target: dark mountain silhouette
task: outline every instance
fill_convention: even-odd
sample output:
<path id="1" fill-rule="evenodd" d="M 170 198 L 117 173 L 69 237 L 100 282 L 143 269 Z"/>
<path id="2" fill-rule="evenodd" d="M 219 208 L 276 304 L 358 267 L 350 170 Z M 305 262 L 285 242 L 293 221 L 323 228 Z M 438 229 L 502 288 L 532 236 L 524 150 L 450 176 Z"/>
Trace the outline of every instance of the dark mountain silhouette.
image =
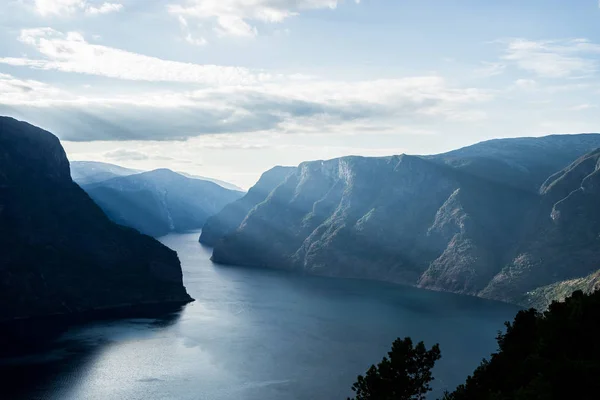
<path id="1" fill-rule="evenodd" d="M 210 216 L 217 213 L 227 204 L 240 198 L 244 193 L 226 189 L 212 182 L 186 177 L 167 169 L 157 169 L 157 170 L 119 177 L 81 186 L 114 222 L 134 228 L 143 233 L 157 237 L 173 231 L 183 231 L 201 228 Z"/>
<path id="2" fill-rule="evenodd" d="M 493 140 L 435 156 L 352 157 L 303 163 L 267 194 L 239 209 L 223 230 L 207 224 L 201 241 L 215 246 L 212 260 L 218 263 L 290 269 L 331 276 L 377 279 L 526 304 L 525 293 L 537 287 L 590 274 L 600 267 L 593 246 L 600 232 L 587 216 L 595 220 L 593 170 L 569 174 L 582 178 L 566 188 L 562 175 L 554 176 L 555 183 L 545 180 L 578 158 L 600 146 L 600 134 Z M 522 268 L 523 253 L 538 246 L 538 264 L 529 262 Z M 566 230 L 554 234 L 555 239 L 545 239 L 549 227 L 558 225 L 561 217 Z M 542 254 L 552 254 L 555 249 L 561 262 L 549 262 Z M 572 225 L 580 218 L 581 229 L 576 233 Z M 576 235 L 562 246 L 566 235 Z M 532 277 L 520 279 L 515 274 Z M 580 186 L 584 189 L 569 194 Z"/>
<path id="3" fill-rule="evenodd" d="M 82 189 L 71 180 L 69 163 L 59 140 L 49 132 L 11 118 L 0 117 L 0 321 L 31 317 L 66 314 L 161 303 L 184 303 L 191 300 L 182 283 L 182 274 L 177 254 L 150 237 L 111 222 Z"/>

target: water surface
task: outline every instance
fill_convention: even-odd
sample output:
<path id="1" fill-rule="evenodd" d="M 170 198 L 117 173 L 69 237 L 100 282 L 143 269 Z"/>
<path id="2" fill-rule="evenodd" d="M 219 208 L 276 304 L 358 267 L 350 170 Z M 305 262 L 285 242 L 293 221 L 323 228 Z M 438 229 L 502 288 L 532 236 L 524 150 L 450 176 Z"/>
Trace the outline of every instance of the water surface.
<path id="1" fill-rule="evenodd" d="M 178 252 L 183 268 L 186 287 L 196 301 L 179 312 L 154 318 L 142 318 L 92 323 L 70 329 L 47 349 L 32 355 L 0 360 L 0 398 L 28 399 L 93 400 L 176 400 L 288 400 L 345 399 L 356 376 L 385 355 L 395 337 L 410 336 L 427 344 L 440 343 L 443 355 L 435 370 L 437 395 L 444 388 L 452 388 L 466 377 L 496 346 L 494 337 L 504 321 L 512 318 L 517 310 L 514 306 L 474 298 L 368 281 L 333 279 L 296 275 L 278 271 L 215 266 L 209 261 L 210 250 L 197 243 L 198 233 L 166 235 L 161 241 Z"/>

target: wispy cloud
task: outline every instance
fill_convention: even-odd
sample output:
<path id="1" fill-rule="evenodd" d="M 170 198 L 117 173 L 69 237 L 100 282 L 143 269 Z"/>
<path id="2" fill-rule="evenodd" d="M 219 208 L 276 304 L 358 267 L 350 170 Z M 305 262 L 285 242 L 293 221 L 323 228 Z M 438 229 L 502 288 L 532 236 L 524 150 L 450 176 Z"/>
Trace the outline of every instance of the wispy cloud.
<path id="1" fill-rule="evenodd" d="M 123 8 L 123 4 L 117 3 L 105 2 L 97 4 L 91 2 L 87 0 L 33 0 L 33 5 L 36 12 L 43 16 L 62 16 L 76 13 L 77 12 L 84 12 L 85 14 L 92 15 L 104 14 L 112 12 L 118 12 Z"/>
<path id="2" fill-rule="evenodd" d="M 209 87 L 188 91 L 167 90 L 132 94 L 113 93 L 108 97 L 90 95 L 84 91 L 79 95 L 62 91 L 39 82 L 26 82 L 7 75 L 3 78 L 8 89 L 0 97 L 0 113 L 16 108 L 20 111 L 18 116 L 55 131 L 62 139 L 77 141 L 110 140 L 178 140 L 208 134 L 256 132 L 303 133 L 345 133 L 398 132 L 399 126 L 410 125 L 416 131 L 432 123 L 447 121 L 472 121 L 486 116 L 477 110 L 477 105 L 488 100 L 490 95 L 478 89 L 451 87 L 442 77 L 432 76 L 353 82 L 319 80 L 270 82 L 258 84 Z M 26 83 L 26 89 L 19 88 Z"/>
<path id="3" fill-rule="evenodd" d="M 134 160 L 136 161 L 149 159 L 149 156 L 146 154 L 136 150 L 132 150 L 124 148 L 120 148 L 118 149 L 112 150 L 104 153 L 104 158 L 115 161 Z"/>
<path id="4" fill-rule="evenodd" d="M 113 3 L 105 2 L 98 6 L 88 5 L 85 10 L 86 13 L 92 15 L 100 14 L 104 14 L 121 11 L 123 9 L 123 5 L 118 3 Z"/>
<path id="5" fill-rule="evenodd" d="M 172 15 L 183 16 L 209 22 L 214 25 L 214 29 L 221 35 L 234 36 L 255 36 L 258 32 L 256 26 L 251 25 L 256 22 L 267 23 L 279 23 L 306 10 L 312 10 L 328 8 L 334 9 L 345 0 L 185 0 L 185 1 L 168 5 L 168 10 Z M 354 0 L 356 4 L 361 0 Z"/>
<path id="6" fill-rule="evenodd" d="M 178 19 L 181 29 L 184 35 L 184 40 L 188 43 L 197 46 L 203 46 L 207 44 L 207 40 L 202 36 L 198 37 L 192 34 L 188 22 L 186 18 L 180 15 Z"/>
<path id="7" fill-rule="evenodd" d="M 0 73 L 0 104 L 21 105 L 25 105 L 29 104 L 36 99 L 42 98 L 46 99 L 53 98 L 65 98 L 65 96 L 60 90 L 49 85 L 35 80 L 25 79 L 19 79 L 7 74 Z"/>
<path id="8" fill-rule="evenodd" d="M 171 61 L 105 46 L 89 43 L 80 33 L 70 32 L 65 34 L 50 28 L 22 29 L 19 40 L 34 47 L 44 58 L 37 59 L 8 57 L 0 58 L 0 64 L 6 64 L 16 66 L 24 66 L 36 69 L 51 70 L 101 76 L 129 80 L 195 83 L 202 84 L 231 84 L 252 83 L 269 78 L 265 73 L 253 73 L 244 68 L 212 65 L 203 65 Z"/>
<path id="9" fill-rule="evenodd" d="M 589 76 L 595 74 L 599 69 L 598 56 L 600 52 L 600 45 L 593 43 L 586 39 L 558 40 L 551 40 L 537 41 L 522 39 L 514 39 L 506 42 L 506 50 L 503 59 L 514 64 L 519 68 L 536 74 L 541 77 L 550 78 L 559 78 Z"/>

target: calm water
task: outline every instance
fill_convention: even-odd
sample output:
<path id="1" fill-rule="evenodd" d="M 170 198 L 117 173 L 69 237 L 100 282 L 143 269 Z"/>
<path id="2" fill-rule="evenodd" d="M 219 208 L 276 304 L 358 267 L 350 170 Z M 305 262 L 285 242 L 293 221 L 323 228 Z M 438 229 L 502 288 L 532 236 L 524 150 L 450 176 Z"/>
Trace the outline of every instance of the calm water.
<path id="1" fill-rule="evenodd" d="M 517 309 L 513 306 L 471 298 L 373 282 L 300 276 L 275 271 L 213 266 L 209 260 L 210 250 L 197 243 L 198 233 L 170 235 L 161 239 L 165 244 L 178 251 L 184 270 L 185 283 L 189 293 L 198 300 L 179 312 L 158 318 L 108 321 L 80 326 L 61 336 L 48 350 L 24 357 L 0 360 L 1 378 L 0 399 L 131 400 L 178 399 L 191 400 L 288 400 L 345 399 L 356 376 L 382 357 L 397 336 L 410 336 L 429 345 L 440 342 L 443 356 L 435 371 L 437 390 L 453 387 L 464 379 L 482 359 L 495 349 L 495 336 L 505 320 L 512 319 Z"/>

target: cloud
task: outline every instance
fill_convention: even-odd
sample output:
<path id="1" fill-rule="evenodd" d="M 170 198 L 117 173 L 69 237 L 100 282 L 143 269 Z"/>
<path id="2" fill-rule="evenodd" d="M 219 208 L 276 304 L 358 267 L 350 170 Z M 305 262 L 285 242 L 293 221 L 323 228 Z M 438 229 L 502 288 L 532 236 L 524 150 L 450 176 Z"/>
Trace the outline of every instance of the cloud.
<path id="1" fill-rule="evenodd" d="M 288 134 L 340 132 L 369 134 L 382 131 L 381 126 L 396 127 L 411 124 L 416 132 L 435 122 L 452 121 L 473 121 L 486 116 L 475 108 L 479 103 L 489 100 L 490 95 L 477 89 L 450 87 L 444 79 L 435 76 L 357 82 L 325 81 L 287 82 L 205 88 L 185 92 L 169 91 L 146 92 L 124 95 L 114 94 L 110 97 L 80 96 L 44 86 L 41 92 L 31 91 L 26 94 L 19 93 L 17 98 L 0 96 L 0 112 L 20 112 L 16 116 L 41 126 L 57 134 L 61 139 L 75 141 L 116 140 L 180 140 L 208 134 L 226 134 L 256 132 L 272 132 Z M 385 128 L 389 132 L 398 132 L 397 128 Z"/>
<path id="2" fill-rule="evenodd" d="M 183 16 L 213 23 L 216 31 L 222 36 L 255 36 L 258 32 L 256 27 L 249 22 L 279 23 L 306 10 L 327 9 L 334 9 L 345 0 L 187 0 L 180 3 L 168 5 L 168 10 L 172 15 Z M 360 0 L 355 0 L 359 4 Z"/>
<path id="3" fill-rule="evenodd" d="M 92 15 L 104 14 L 112 12 L 118 12 L 123 8 L 122 4 L 105 2 L 96 6 L 87 0 L 34 0 L 33 5 L 36 11 L 43 16 L 53 16 L 51 15 L 61 16 L 73 14 L 82 10 L 85 14 Z"/>
<path id="4" fill-rule="evenodd" d="M 122 161 L 133 160 L 137 161 L 144 160 L 148 160 L 150 157 L 146 154 L 135 150 L 131 150 L 122 148 L 110 151 L 103 154 L 104 158 L 115 161 Z"/>
<path id="5" fill-rule="evenodd" d="M 257 35 L 258 33 L 256 28 L 251 26 L 247 23 L 241 18 L 233 16 L 221 16 L 217 18 L 218 23 L 218 27 L 215 28 L 215 31 L 221 36 L 227 36 L 252 37 Z"/>
<path id="6" fill-rule="evenodd" d="M 187 21 L 184 16 L 179 15 L 178 19 L 181 29 L 184 35 L 184 40 L 188 43 L 197 46 L 203 46 L 207 44 L 207 40 L 203 37 L 195 37 L 190 30 L 189 25 Z"/>
<path id="7" fill-rule="evenodd" d="M 118 3 L 110 3 L 106 2 L 97 7 L 95 6 L 88 6 L 85 10 L 86 14 L 94 15 L 101 14 L 106 14 L 108 13 L 121 11 L 123 9 L 123 5 Z"/>
<path id="8" fill-rule="evenodd" d="M 39 98 L 58 98 L 63 97 L 63 93 L 58 89 L 44 83 L 38 81 L 25 79 L 19 79 L 7 74 L 0 73 L 0 104 L 23 105 L 29 104 Z"/>
<path id="9" fill-rule="evenodd" d="M 53 15 L 70 14 L 83 9 L 85 4 L 85 0 L 34 0 L 34 6 L 37 12 L 43 16 Z"/>
<path id="10" fill-rule="evenodd" d="M 533 73 L 541 77 L 550 78 L 559 78 L 589 76 L 595 74 L 599 68 L 597 56 L 600 52 L 600 45 L 593 43 L 586 39 L 556 40 L 535 41 L 523 39 L 514 39 L 506 42 L 506 49 L 503 59 L 514 64 L 519 68 Z"/>
<path id="11" fill-rule="evenodd" d="M 63 139 L 74 141 L 127 140 L 179 140 L 209 134 L 260 132 L 298 133 L 348 131 L 369 133 L 378 130 L 377 126 L 421 125 L 416 130 L 439 121 L 479 121 L 487 115 L 476 107 L 492 97 L 489 92 L 475 88 L 455 87 L 438 75 L 368 80 L 323 79 L 314 76 L 271 74 L 245 68 L 195 64 L 161 59 L 88 42 L 79 32 L 63 33 L 50 28 L 22 29 L 19 40 L 37 50 L 40 56 L 36 58 L 0 58 L 0 63 L 39 69 L 114 78 L 133 82 L 122 84 L 108 92 L 98 84 L 88 89 L 73 85 L 70 90 L 57 88 L 38 81 L 25 80 L 4 74 L 0 78 L 0 108 L 54 132 Z M 135 81 L 189 83 L 185 85 L 134 85 Z M 190 24 L 186 17 L 180 17 L 180 25 L 186 29 Z"/>
<path id="12" fill-rule="evenodd" d="M 252 83 L 268 78 L 267 74 L 261 73 L 253 73 L 244 68 L 212 65 L 203 65 L 173 61 L 143 55 L 110 47 L 88 43 L 80 33 L 74 32 L 62 33 L 50 28 L 23 29 L 18 40 L 32 46 L 45 58 L 39 59 L 5 57 L 0 59 L 0 63 L 16 66 L 26 66 L 34 69 L 51 70 L 109 77 L 128 80 L 177 82 L 207 84 L 229 84 Z"/>

